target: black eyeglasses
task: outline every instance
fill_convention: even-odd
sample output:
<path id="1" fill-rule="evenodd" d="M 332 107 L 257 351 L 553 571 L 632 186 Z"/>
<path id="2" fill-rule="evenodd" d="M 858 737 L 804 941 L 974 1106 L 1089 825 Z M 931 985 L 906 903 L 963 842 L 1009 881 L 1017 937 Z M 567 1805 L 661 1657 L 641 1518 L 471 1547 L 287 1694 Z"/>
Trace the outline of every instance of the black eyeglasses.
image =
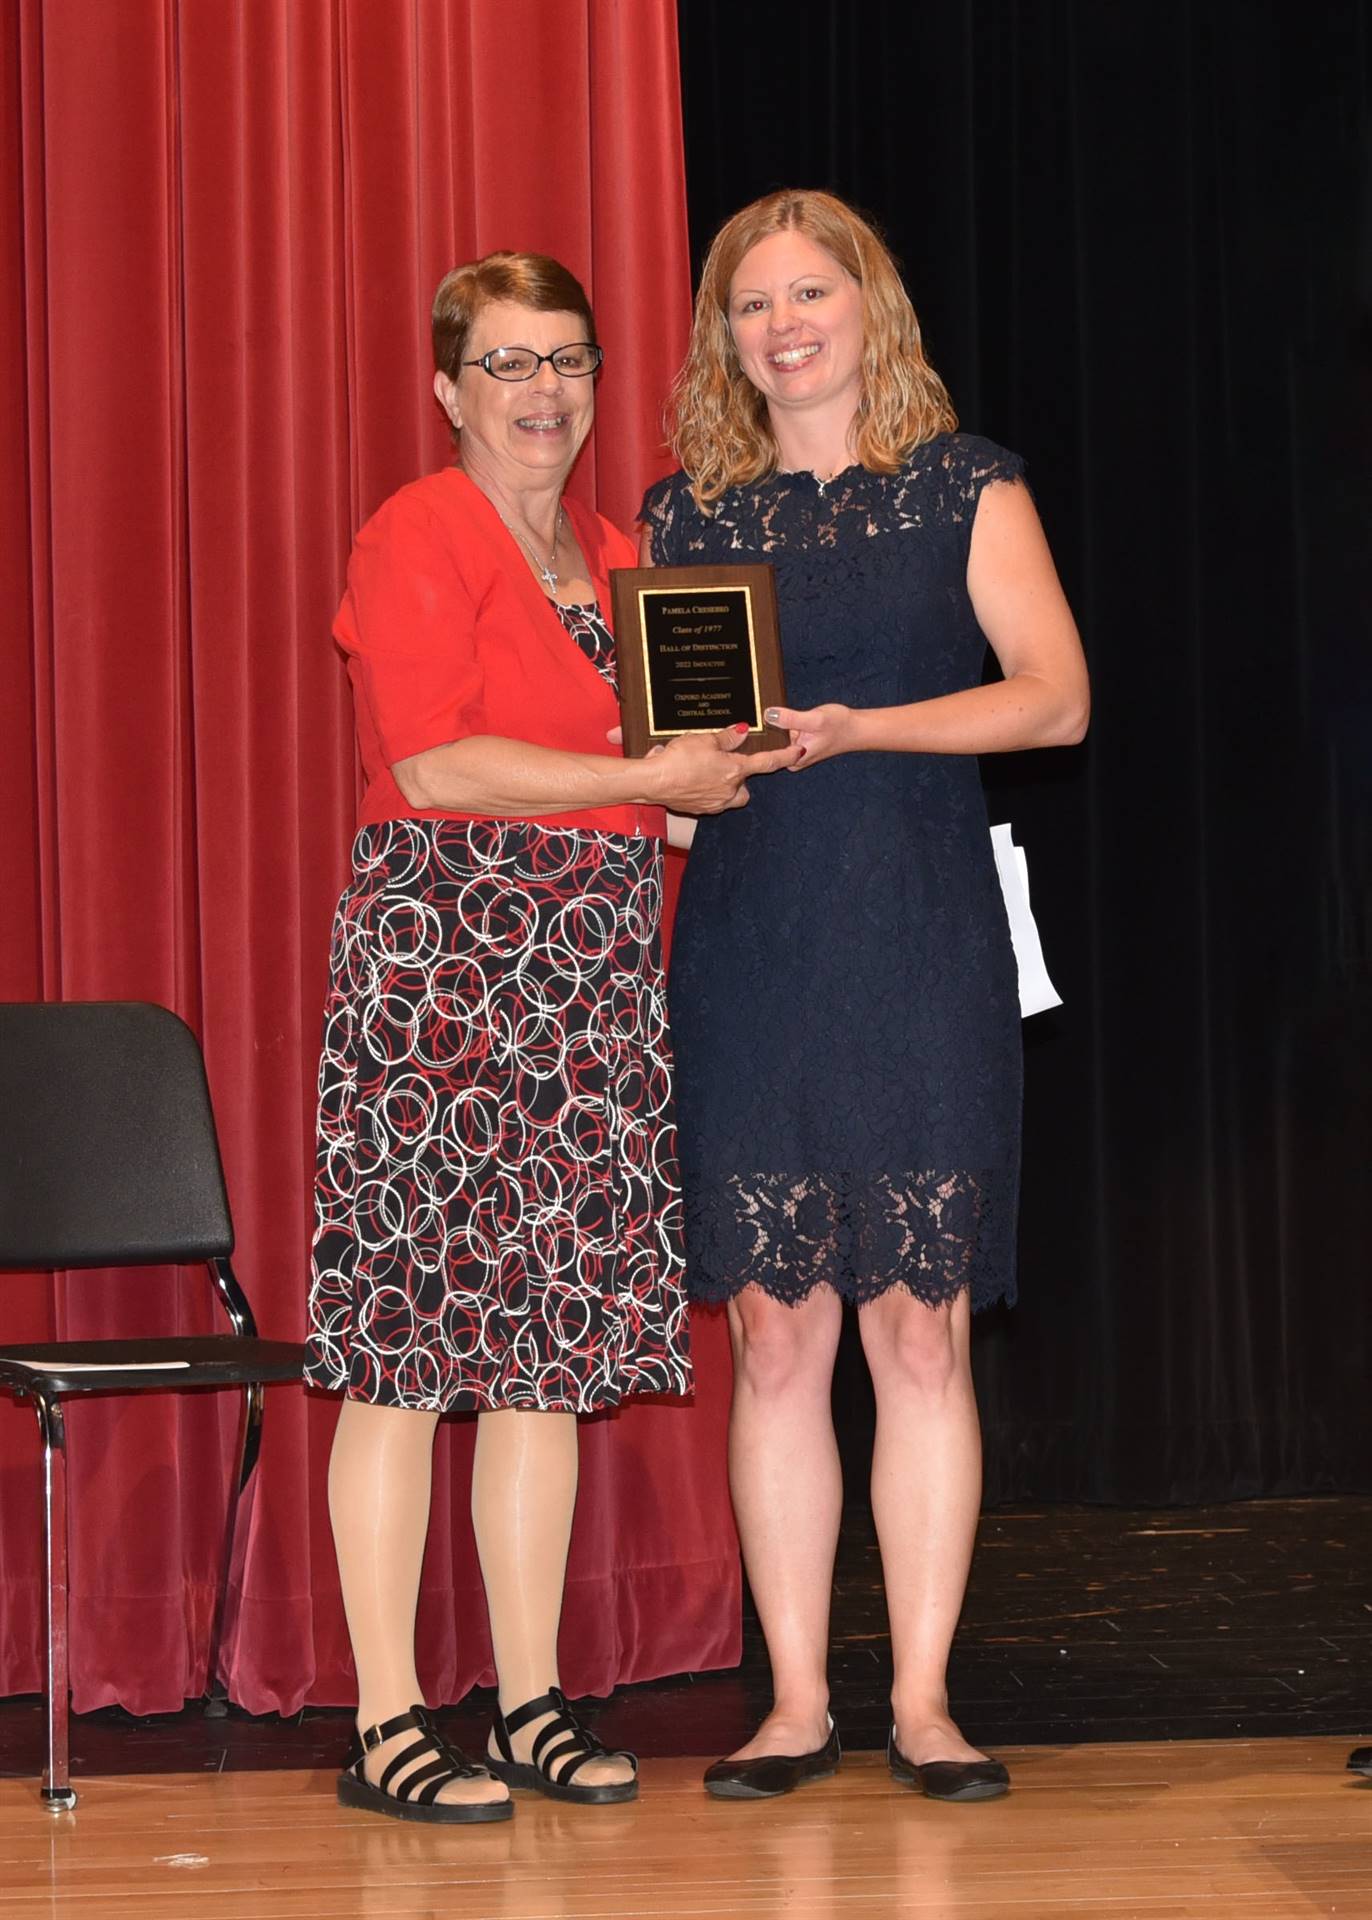
<path id="1" fill-rule="evenodd" d="M 525 381 L 535 376 L 542 364 L 549 363 L 560 376 L 572 378 L 588 377 L 599 369 L 603 360 L 603 349 L 592 342 L 580 341 L 566 344 L 543 356 L 523 346 L 498 347 L 478 358 L 461 362 L 462 366 L 477 366 L 492 377 L 506 381 Z"/>

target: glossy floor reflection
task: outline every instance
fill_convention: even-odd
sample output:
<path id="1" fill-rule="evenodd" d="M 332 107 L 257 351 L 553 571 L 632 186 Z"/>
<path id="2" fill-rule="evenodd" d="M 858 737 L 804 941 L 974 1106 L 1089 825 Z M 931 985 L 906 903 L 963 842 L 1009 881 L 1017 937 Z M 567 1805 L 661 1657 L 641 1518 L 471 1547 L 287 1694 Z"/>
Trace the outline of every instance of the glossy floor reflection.
<path id="1" fill-rule="evenodd" d="M 1331 1912 L 1364 1920 L 1372 1911 L 1372 1785 L 1342 1774 L 1342 1742 L 1298 1741 L 1109 1745 L 1011 1750 L 1015 1789 L 1005 1801 L 940 1807 L 893 1785 L 877 1755 L 848 1757 L 838 1777 L 777 1803 L 719 1803 L 703 1795 L 691 1761 L 649 1761 L 637 1806 L 574 1810 L 523 1795 L 509 1825 L 453 1830 L 408 1827 L 337 1808 L 329 1774 L 301 1772 L 88 1780 L 77 1813 L 55 1818 L 42 1812 L 28 1788 L 0 1785 L 0 1863 L 7 1915 L 90 1920 L 182 1920 L 203 1910 L 221 1920 L 361 1919 L 580 1920 L 748 1916 L 753 1920 L 850 1920 L 855 1916 L 919 1916 L 919 1920 L 1214 1919 L 1245 1914 L 1280 1920 Z"/>

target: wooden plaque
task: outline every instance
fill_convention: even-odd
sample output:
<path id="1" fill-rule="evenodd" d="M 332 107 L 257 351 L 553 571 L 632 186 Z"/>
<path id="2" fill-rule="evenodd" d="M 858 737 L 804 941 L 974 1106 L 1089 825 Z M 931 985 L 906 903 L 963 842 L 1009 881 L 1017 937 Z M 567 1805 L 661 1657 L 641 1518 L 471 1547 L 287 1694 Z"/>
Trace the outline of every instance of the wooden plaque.
<path id="1" fill-rule="evenodd" d="M 626 756 L 640 757 L 656 744 L 686 733 L 712 731 L 746 722 L 750 730 L 739 750 L 745 752 L 788 745 L 787 731 L 767 725 L 762 715 L 768 707 L 785 704 L 774 574 L 770 563 L 617 569 L 610 571 L 619 693 Z"/>

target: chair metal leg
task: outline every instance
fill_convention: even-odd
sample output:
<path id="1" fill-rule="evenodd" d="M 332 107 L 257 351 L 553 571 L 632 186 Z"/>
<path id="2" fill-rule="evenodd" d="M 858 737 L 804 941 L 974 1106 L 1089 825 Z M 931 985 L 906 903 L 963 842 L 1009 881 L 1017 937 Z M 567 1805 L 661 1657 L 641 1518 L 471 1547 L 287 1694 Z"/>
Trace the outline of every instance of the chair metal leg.
<path id="1" fill-rule="evenodd" d="M 255 1469 L 260 1449 L 264 1399 L 264 1388 L 261 1382 L 254 1381 L 248 1384 L 245 1394 L 245 1416 L 237 1491 L 237 1495 L 241 1497 Z"/>
<path id="2" fill-rule="evenodd" d="M 212 1281 L 234 1334 L 240 1337 L 257 1338 L 257 1327 L 249 1303 L 234 1273 L 229 1258 L 217 1256 L 207 1262 Z"/>
<path id="3" fill-rule="evenodd" d="M 231 1491 L 222 1570 L 211 1627 L 205 1694 L 205 1717 L 220 1718 L 227 1714 L 227 1690 L 217 1680 L 217 1663 L 230 1575 L 239 1503 L 257 1462 L 264 1396 L 261 1382 L 252 1382 L 245 1388 L 245 1408 L 237 1480 Z M 217 1256 L 207 1261 L 210 1275 L 233 1332 L 241 1338 L 257 1338 L 257 1329 L 251 1308 L 227 1257 Z"/>
<path id="4" fill-rule="evenodd" d="M 46 1677 L 48 1756 L 41 1798 L 52 1812 L 75 1808 L 78 1798 L 69 1780 L 69 1689 L 66 1471 L 65 1434 L 61 1404 L 38 1393 L 34 1400 L 44 1451 L 45 1534 L 47 1583 L 47 1670 Z"/>
<path id="5" fill-rule="evenodd" d="M 211 1627 L 205 1691 L 206 1699 L 205 1714 L 207 1718 L 221 1718 L 227 1714 L 227 1689 L 221 1686 L 217 1677 L 217 1663 L 232 1566 L 233 1550 L 241 1500 L 258 1460 L 265 1389 L 260 1382 L 251 1382 L 246 1387 L 238 1472 L 231 1486 L 222 1568 Z"/>

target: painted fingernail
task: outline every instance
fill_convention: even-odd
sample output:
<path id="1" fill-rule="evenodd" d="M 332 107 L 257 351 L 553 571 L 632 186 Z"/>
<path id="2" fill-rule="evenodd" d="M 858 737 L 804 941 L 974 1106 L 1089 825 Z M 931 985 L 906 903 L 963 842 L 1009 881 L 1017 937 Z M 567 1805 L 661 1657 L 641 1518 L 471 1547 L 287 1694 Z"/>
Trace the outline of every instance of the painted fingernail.
<path id="1" fill-rule="evenodd" d="M 764 714 L 764 718 L 768 724 L 774 725 L 778 723 L 779 717 L 779 710 L 775 708 L 768 708 Z"/>
<path id="2" fill-rule="evenodd" d="M 733 730 L 740 735 L 746 735 L 750 730 L 748 723 L 736 723 Z"/>

